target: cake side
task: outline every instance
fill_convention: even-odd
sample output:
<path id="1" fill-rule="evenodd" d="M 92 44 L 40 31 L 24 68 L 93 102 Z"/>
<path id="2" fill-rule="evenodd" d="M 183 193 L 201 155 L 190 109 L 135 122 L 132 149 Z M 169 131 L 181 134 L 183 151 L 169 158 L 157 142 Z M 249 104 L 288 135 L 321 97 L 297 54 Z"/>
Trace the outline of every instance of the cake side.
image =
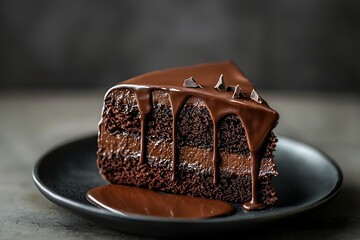
<path id="1" fill-rule="evenodd" d="M 146 163 L 140 164 L 140 114 L 137 104 L 135 95 L 130 89 L 115 89 L 106 96 L 103 114 L 103 120 L 100 125 L 99 139 L 98 162 L 101 174 L 109 181 L 116 184 L 126 184 L 174 193 L 225 200 L 225 201 L 242 203 L 251 199 L 251 174 L 250 170 L 251 162 L 250 155 L 243 128 L 237 116 L 226 116 L 219 123 L 219 182 L 214 185 L 213 180 L 214 169 L 212 159 L 212 128 L 212 121 L 204 103 L 198 98 L 189 98 L 180 111 L 177 119 L 178 131 L 177 149 L 179 157 L 176 167 L 176 178 L 172 180 L 172 117 L 168 94 L 162 90 L 154 90 L 152 94 L 152 112 L 149 116 L 146 136 L 147 144 Z M 273 132 L 266 143 L 266 151 L 261 161 L 259 196 L 262 202 L 266 204 L 273 204 L 277 199 L 275 191 L 271 184 L 271 178 L 277 175 L 273 158 L 273 152 L 275 148 L 276 138 Z"/>

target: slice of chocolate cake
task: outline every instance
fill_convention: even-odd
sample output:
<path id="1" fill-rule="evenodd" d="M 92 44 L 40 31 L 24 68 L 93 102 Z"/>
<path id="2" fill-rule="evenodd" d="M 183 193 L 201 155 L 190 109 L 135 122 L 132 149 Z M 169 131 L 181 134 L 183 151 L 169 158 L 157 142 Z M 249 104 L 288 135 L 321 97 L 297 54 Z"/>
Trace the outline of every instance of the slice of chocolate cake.
<path id="1" fill-rule="evenodd" d="M 105 95 L 102 116 L 99 126 L 97 162 L 101 175 L 111 183 L 129 185 L 167 192 L 221 200 L 243 204 L 244 209 L 255 210 L 275 203 L 277 199 L 276 192 L 272 185 L 272 178 L 278 174 L 275 167 L 274 153 L 277 139 L 273 131 L 278 121 L 279 115 L 258 94 L 251 83 L 232 61 L 225 61 L 153 72 L 129 79 L 109 89 Z"/>

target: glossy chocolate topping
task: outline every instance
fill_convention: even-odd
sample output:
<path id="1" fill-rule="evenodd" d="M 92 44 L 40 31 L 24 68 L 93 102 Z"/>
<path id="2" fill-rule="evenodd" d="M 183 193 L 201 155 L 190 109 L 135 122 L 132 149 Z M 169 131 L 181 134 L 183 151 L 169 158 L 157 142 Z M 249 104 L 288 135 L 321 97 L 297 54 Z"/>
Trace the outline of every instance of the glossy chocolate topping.
<path id="1" fill-rule="evenodd" d="M 250 202 L 244 203 L 243 207 L 247 210 L 254 210 L 259 209 L 263 206 L 258 202 L 257 191 L 257 186 L 261 157 L 259 153 L 266 138 L 276 125 L 279 117 L 278 113 L 269 106 L 256 92 L 253 86 L 237 66 L 231 61 L 225 61 L 172 69 L 161 71 L 156 71 L 135 77 L 120 83 L 112 88 L 106 93 L 105 97 L 114 89 L 131 89 L 135 94 L 140 112 L 141 119 L 141 131 L 140 162 L 144 163 L 146 159 L 146 144 L 145 139 L 147 117 L 150 112 L 152 107 L 151 102 L 152 91 L 157 90 L 164 90 L 168 92 L 173 115 L 172 152 L 172 164 L 173 178 L 175 178 L 176 165 L 178 157 L 176 141 L 176 125 L 177 114 L 188 98 L 192 96 L 197 97 L 203 100 L 211 116 L 214 128 L 213 145 L 213 161 L 214 173 L 213 180 L 216 185 L 218 178 L 218 123 L 224 117 L 232 114 L 237 115 L 245 129 L 251 160 L 252 196 Z M 223 91 L 226 84 L 226 91 Z M 227 89 L 234 90 L 229 92 Z M 238 92 L 234 92 L 235 88 Z"/>
<path id="2" fill-rule="evenodd" d="M 110 184 L 92 189 L 87 193 L 87 199 L 94 204 L 115 213 L 125 215 L 138 214 L 164 217 L 179 218 L 188 218 L 192 219 L 205 218 L 227 215 L 232 213 L 236 210 L 232 205 L 224 201 L 173 194 L 168 194 L 157 192 L 147 189 L 122 185 L 116 185 Z"/>

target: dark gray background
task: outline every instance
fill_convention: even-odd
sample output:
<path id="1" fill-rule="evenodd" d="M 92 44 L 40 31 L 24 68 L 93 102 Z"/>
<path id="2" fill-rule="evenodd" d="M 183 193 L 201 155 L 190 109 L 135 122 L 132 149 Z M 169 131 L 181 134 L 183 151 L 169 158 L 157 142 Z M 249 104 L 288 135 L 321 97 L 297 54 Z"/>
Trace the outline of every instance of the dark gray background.
<path id="1" fill-rule="evenodd" d="M 291 0 L 251 1 L 185 1 L 156 0 L 150 1 L 122 1 L 116 0 L 90 1 L 0 0 L 0 89 L 25 88 L 106 88 L 129 77 L 153 70 L 204 62 L 233 59 L 258 88 L 286 90 L 311 90 L 360 91 L 360 1 L 313 0 L 309 1 Z"/>

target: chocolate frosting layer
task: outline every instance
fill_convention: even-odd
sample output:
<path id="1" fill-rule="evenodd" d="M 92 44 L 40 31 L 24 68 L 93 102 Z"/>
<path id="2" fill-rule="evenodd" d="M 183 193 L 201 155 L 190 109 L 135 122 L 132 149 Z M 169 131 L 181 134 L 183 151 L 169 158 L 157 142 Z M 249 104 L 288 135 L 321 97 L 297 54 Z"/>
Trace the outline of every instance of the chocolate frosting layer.
<path id="1" fill-rule="evenodd" d="M 146 159 L 146 143 L 145 138 L 147 117 L 151 111 L 152 91 L 157 90 L 164 90 L 169 93 L 173 117 L 173 132 L 172 136 L 173 142 L 172 146 L 173 150 L 172 163 L 173 178 L 175 177 L 176 165 L 178 159 L 176 143 L 176 116 L 188 98 L 192 96 L 197 97 L 202 99 L 208 109 L 212 119 L 214 128 L 213 147 L 213 152 L 214 182 L 216 185 L 218 178 L 218 123 L 224 117 L 231 114 L 238 116 L 244 127 L 250 152 L 251 162 L 252 188 L 252 197 L 251 201 L 243 205 L 246 210 L 254 210 L 263 207 L 258 201 L 257 192 L 257 185 L 259 173 L 261 157 L 259 153 L 266 138 L 278 122 L 279 114 L 268 105 L 266 101 L 256 101 L 250 97 L 254 91 L 254 87 L 238 67 L 231 61 L 224 61 L 197 65 L 160 71 L 156 71 L 135 77 L 120 83 L 112 88 L 106 93 L 105 98 L 113 89 L 129 89 L 134 92 L 137 100 L 141 118 L 141 143 L 140 148 L 141 152 L 140 163 L 144 163 Z M 229 86 L 239 86 L 244 97 L 240 98 L 233 98 L 234 93 L 230 91 L 221 91 L 214 87 L 217 83 L 221 75 L 225 84 Z M 193 79 L 200 87 L 187 87 L 183 80 Z"/>

